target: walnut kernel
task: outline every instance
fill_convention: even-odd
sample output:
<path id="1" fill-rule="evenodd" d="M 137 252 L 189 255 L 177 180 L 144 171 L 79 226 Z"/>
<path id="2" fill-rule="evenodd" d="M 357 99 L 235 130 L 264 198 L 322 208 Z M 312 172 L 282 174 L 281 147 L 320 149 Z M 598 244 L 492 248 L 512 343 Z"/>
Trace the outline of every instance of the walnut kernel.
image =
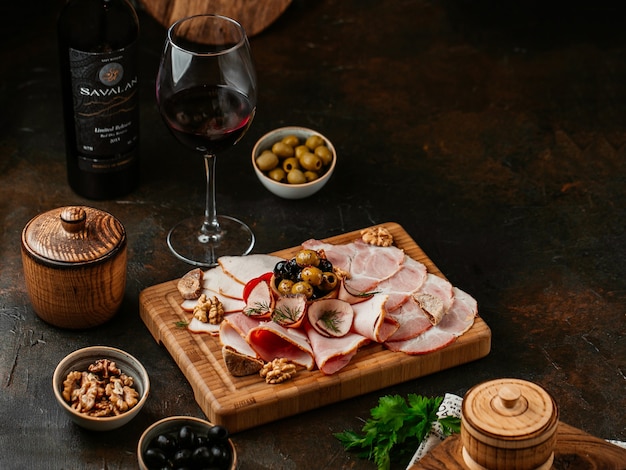
<path id="1" fill-rule="evenodd" d="M 383 227 L 373 227 L 361 231 L 362 240 L 367 243 L 377 246 L 386 247 L 393 245 L 393 236 L 387 228 Z"/>
<path id="2" fill-rule="evenodd" d="M 224 310 L 222 302 L 215 296 L 210 300 L 205 294 L 201 294 L 193 311 L 193 317 L 204 323 L 217 324 L 221 323 L 224 317 Z"/>
<path id="3" fill-rule="evenodd" d="M 271 384 L 277 384 L 285 381 L 295 376 L 297 372 L 296 365 L 285 358 L 277 358 L 264 365 L 260 372 L 261 377 L 265 378 L 266 383 Z"/>

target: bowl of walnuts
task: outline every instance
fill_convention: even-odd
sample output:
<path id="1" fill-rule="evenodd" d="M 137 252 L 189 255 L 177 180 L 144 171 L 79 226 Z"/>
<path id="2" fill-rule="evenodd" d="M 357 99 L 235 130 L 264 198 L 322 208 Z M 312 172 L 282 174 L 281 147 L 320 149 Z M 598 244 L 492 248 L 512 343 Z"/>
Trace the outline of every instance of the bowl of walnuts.
<path id="1" fill-rule="evenodd" d="M 259 139 L 252 150 L 252 165 L 259 180 L 264 187 L 277 196 L 287 199 L 300 199 L 308 197 L 322 189 L 329 180 L 335 169 L 337 157 L 333 144 L 319 132 L 304 127 L 290 126 L 272 130 Z"/>
<path id="2" fill-rule="evenodd" d="M 118 428 L 126 424 L 136 416 L 145 404 L 149 393 L 150 383 L 146 370 L 138 360 L 126 352 L 115 348 L 104 346 L 91 346 L 72 352 L 60 361 L 53 374 L 53 389 L 56 400 L 73 422 L 86 429 L 98 431 L 106 431 Z"/>

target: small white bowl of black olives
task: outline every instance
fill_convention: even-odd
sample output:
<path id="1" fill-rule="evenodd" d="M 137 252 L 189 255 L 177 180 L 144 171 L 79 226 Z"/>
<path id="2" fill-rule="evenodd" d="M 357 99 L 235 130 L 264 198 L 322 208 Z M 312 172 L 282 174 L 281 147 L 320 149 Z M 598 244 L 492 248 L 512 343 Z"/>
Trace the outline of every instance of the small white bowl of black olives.
<path id="1" fill-rule="evenodd" d="M 291 126 L 276 129 L 267 133 L 258 140 L 252 151 L 252 162 L 256 175 L 264 187 L 277 196 L 287 199 L 300 199 L 308 197 L 319 191 L 329 180 L 335 168 L 337 156 L 333 144 L 324 136 L 318 132 L 304 127 Z"/>

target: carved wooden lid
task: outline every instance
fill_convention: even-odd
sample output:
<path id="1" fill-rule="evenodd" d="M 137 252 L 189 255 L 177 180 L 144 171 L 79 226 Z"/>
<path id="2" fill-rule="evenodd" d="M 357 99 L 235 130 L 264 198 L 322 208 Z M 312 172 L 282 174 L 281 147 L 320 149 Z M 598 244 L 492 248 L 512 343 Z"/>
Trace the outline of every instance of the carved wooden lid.
<path id="1" fill-rule="evenodd" d="M 558 420 L 558 410 L 555 402 L 549 394 L 537 384 L 519 379 L 505 378 L 482 383 L 469 390 L 464 399 L 462 407 L 462 417 L 469 432 L 482 441 L 491 439 L 500 447 L 507 447 L 507 441 L 518 441 L 522 440 L 540 442 L 549 438 L 555 431 Z"/>
<path id="2" fill-rule="evenodd" d="M 69 206 L 51 210 L 34 217 L 25 227 L 22 233 L 22 246 L 28 253 L 42 263 L 58 266 L 62 266 L 100 262 L 117 253 L 126 243 L 126 235 L 124 227 L 117 219 L 107 212 L 85 206 Z"/>

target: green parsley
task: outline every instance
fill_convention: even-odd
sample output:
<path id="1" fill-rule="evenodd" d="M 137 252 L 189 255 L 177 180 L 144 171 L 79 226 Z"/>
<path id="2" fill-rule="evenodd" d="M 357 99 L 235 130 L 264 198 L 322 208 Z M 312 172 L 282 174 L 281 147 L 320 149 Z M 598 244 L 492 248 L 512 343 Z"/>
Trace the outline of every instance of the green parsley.
<path id="1" fill-rule="evenodd" d="M 413 453 L 428 434 L 434 422 L 439 422 L 446 435 L 460 431 L 460 419 L 454 416 L 438 417 L 437 412 L 444 397 L 429 398 L 410 393 L 406 400 L 398 395 L 380 397 L 378 406 L 371 410 L 371 418 L 366 421 L 360 434 L 350 430 L 333 435 L 342 442 L 346 450 L 356 451 L 361 458 L 366 458 L 375 462 L 379 470 L 389 470 L 393 456 L 394 460 L 400 459 L 408 453 Z"/>

